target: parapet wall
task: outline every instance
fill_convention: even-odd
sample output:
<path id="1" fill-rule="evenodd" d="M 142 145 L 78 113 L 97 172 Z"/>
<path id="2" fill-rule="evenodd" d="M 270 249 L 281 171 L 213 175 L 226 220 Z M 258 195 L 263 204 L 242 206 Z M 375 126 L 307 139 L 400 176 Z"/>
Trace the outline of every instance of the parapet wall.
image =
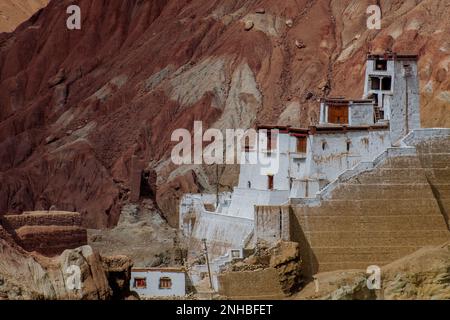
<path id="1" fill-rule="evenodd" d="M 0 218 L 1 223 L 18 245 L 27 251 L 35 251 L 45 255 L 57 255 L 68 249 L 76 248 L 87 244 L 87 230 L 81 226 L 81 217 L 80 213 L 52 211 L 38 211 L 36 212 L 25 212 L 21 215 L 7 215 Z"/>

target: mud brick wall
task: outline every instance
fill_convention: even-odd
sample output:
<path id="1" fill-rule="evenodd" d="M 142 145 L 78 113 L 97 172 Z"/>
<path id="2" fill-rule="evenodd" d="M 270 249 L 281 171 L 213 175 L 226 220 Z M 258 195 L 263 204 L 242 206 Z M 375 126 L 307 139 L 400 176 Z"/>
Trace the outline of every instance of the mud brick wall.
<path id="1" fill-rule="evenodd" d="M 68 249 L 76 248 L 87 244 L 87 230 L 81 226 L 81 216 L 79 213 L 65 212 L 52 212 L 45 211 L 43 212 L 26 212 L 21 215 L 16 215 L 2 216 L 1 223 L 8 232 L 11 238 L 24 249 L 28 251 L 35 251 L 48 256 L 57 255 Z"/>
<path id="2" fill-rule="evenodd" d="M 384 265 L 428 245 L 438 245 L 450 240 L 450 233 L 448 227 L 448 214 L 450 207 L 450 141 L 443 141 L 418 147 L 418 156 L 401 156 L 387 159 L 378 167 L 371 171 L 363 173 L 338 186 L 333 192 L 329 200 L 323 200 L 320 205 L 312 207 L 293 205 L 294 218 L 291 223 L 293 241 L 299 241 L 307 274 L 311 275 L 320 272 L 344 269 L 365 269 L 371 265 Z"/>
<path id="3" fill-rule="evenodd" d="M 421 164 L 425 171 L 426 178 L 430 185 L 442 215 L 444 216 L 447 226 L 450 226 L 450 165 L 450 139 L 434 139 L 426 142 L 419 143 L 416 146 Z"/>
<path id="4" fill-rule="evenodd" d="M 21 215 L 15 215 L 3 216 L 2 218 L 6 227 L 12 229 L 16 229 L 20 228 L 24 226 L 49 226 L 53 225 L 58 226 L 81 226 L 81 215 L 77 213 L 70 212 L 50 211 L 37 211 L 35 212 L 25 212 Z"/>
<path id="5" fill-rule="evenodd" d="M 249 271 L 229 272 L 218 275 L 219 289 L 219 294 L 227 297 L 231 299 L 282 299 L 285 295 L 282 290 L 279 279 L 277 270 L 273 268 L 266 269 L 255 271 Z"/>

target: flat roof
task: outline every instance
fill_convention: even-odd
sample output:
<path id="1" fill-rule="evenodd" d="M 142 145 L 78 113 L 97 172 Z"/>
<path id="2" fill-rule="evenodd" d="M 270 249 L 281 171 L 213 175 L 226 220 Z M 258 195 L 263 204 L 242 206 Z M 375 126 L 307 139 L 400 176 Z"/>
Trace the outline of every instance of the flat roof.
<path id="1" fill-rule="evenodd" d="M 335 98 L 323 98 L 322 97 L 321 102 L 327 103 L 338 104 L 342 104 L 359 103 L 357 104 L 365 103 L 370 104 L 374 103 L 374 100 L 370 99 L 353 99 Z"/>
<path id="2" fill-rule="evenodd" d="M 373 60 L 377 59 L 384 60 L 407 60 L 409 61 L 414 60 L 418 60 L 418 55 L 416 54 L 398 54 L 394 52 L 385 52 L 387 53 L 379 54 L 368 54 L 367 57 L 368 60 Z"/>
<path id="3" fill-rule="evenodd" d="M 265 129 L 269 130 L 273 129 L 277 129 L 281 131 L 285 131 L 289 129 L 291 127 L 289 126 L 278 125 L 268 124 L 264 124 L 262 125 L 258 125 L 256 126 L 256 130 L 263 130 Z"/>
<path id="4" fill-rule="evenodd" d="M 316 134 L 339 133 L 345 133 L 349 131 L 357 131 L 380 130 L 384 130 L 389 128 L 389 123 L 380 123 L 382 124 L 364 125 L 358 125 L 354 126 L 334 124 L 322 124 L 311 126 L 307 128 L 301 128 L 291 127 L 287 126 L 285 133 L 293 135 L 312 135 Z M 264 126 L 262 127 L 266 128 L 269 126 Z"/>
<path id="5" fill-rule="evenodd" d="M 134 272 L 160 272 L 179 273 L 184 273 L 187 271 L 183 268 L 179 267 L 180 268 L 174 267 L 152 267 L 148 268 L 132 268 L 131 271 Z"/>
<path id="6" fill-rule="evenodd" d="M 338 125 L 333 125 L 325 124 L 323 125 L 311 126 L 310 129 L 311 134 L 316 134 L 339 133 L 345 133 L 349 131 L 362 131 L 377 130 L 381 130 L 388 129 L 390 125 L 386 124 L 363 125 L 358 126 Z"/>

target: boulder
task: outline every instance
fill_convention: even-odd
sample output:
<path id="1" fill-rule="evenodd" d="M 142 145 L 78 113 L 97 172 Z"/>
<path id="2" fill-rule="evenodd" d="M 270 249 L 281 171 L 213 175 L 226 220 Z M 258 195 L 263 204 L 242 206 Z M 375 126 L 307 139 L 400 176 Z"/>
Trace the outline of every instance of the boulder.
<path id="1" fill-rule="evenodd" d="M 295 44 L 297 48 L 302 49 L 306 47 L 306 45 L 300 40 L 295 40 Z"/>
<path id="2" fill-rule="evenodd" d="M 247 20 L 248 21 L 245 21 L 244 28 L 247 32 L 248 31 L 252 29 L 254 25 L 253 21 L 249 20 Z"/>
<path id="3" fill-rule="evenodd" d="M 108 279 L 109 285 L 113 292 L 113 299 L 123 299 L 129 297 L 131 293 L 129 287 L 131 276 L 131 269 L 133 265 L 132 261 L 129 257 L 122 255 L 117 255 L 113 256 L 107 256 L 102 258 L 103 267 L 106 273 Z"/>
<path id="4" fill-rule="evenodd" d="M 51 88 L 61 83 L 66 80 L 66 76 L 65 69 L 63 68 L 61 68 L 55 76 L 49 79 L 48 84 L 49 87 Z"/>

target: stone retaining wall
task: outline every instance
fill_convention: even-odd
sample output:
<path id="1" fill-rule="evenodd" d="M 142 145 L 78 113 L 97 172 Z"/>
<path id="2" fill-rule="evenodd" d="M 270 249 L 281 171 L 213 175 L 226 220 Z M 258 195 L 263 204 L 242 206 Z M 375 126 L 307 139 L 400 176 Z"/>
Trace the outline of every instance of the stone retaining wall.
<path id="1" fill-rule="evenodd" d="M 385 158 L 375 167 L 338 182 L 325 198 L 313 205 L 292 204 L 293 217 L 290 226 L 294 241 L 300 242 L 306 271 L 310 275 L 320 272 L 343 269 L 365 269 L 371 265 L 384 265 L 413 252 L 424 246 L 442 244 L 450 239 L 448 224 L 450 208 L 450 138 L 420 140 L 421 135 L 418 139 L 410 139 L 416 151 Z M 423 133 L 430 137 L 429 131 Z"/>

